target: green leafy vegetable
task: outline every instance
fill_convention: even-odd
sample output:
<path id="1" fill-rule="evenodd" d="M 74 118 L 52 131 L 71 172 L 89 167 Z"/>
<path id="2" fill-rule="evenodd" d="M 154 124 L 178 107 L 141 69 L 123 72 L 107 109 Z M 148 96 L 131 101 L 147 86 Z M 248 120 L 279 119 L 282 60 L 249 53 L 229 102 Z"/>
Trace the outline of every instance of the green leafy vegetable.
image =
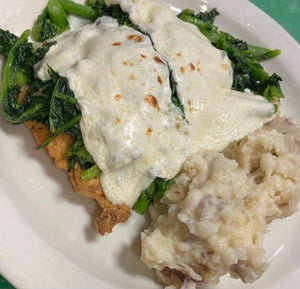
<path id="1" fill-rule="evenodd" d="M 94 165 L 89 168 L 83 171 L 82 172 L 82 180 L 85 181 L 85 182 L 90 180 L 91 179 L 95 178 L 99 178 L 101 173 L 101 171 L 98 167 L 97 165 Z"/>
<path id="2" fill-rule="evenodd" d="M 48 71 L 52 81 L 52 91 L 50 99 L 48 117 L 48 121 L 47 123 L 51 132 L 53 132 L 50 138 L 40 145 L 40 149 L 44 147 L 49 143 L 59 134 L 64 132 L 68 133 L 72 135 L 76 138 L 76 136 L 80 135 L 80 130 L 78 126 L 78 121 L 79 123 L 81 117 L 81 113 L 79 109 L 73 92 L 70 88 L 68 79 L 64 77 L 59 76 L 53 69 L 49 68 Z"/>
<path id="3" fill-rule="evenodd" d="M 200 31 L 208 38 L 215 47 L 226 52 L 232 63 L 233 71 L 233 83 L 232 88 L 241 91 L 248 89 L 254 93 L 262 95 L 270 101 L 278 102 L 284 96 L 280 88 L 279 82 L 281 78 L 274 75 L 270 76 L 264 70 L 260 63 L 260 61 L 273 58 L 280 54 L 280 50 L 272 50 L 265 48 L 249 45 L 245 42 L 235 38 L 231 35 L 223 31 L 219 31 L 216 26 L 212 25 L 214 18 L 217 14 L 216 9 L 206 13 L 195 14 L 193 10 L 187 9 L 181 12 L 178 16 L 181 20 L 191 23 L 197 26 Z"/>
<path id="4" fill-rule="evenodd" d="M 3 31 L 5 30 L 0 29 L 0 54 L 1 54 L 6 57 L 7 57 L 10 50 L 14 45 L 18 39 L 18 37 L 8 31 Z"/>
<path id="5" fill-rule="evenodd" d="M 148 208 L 150 204 L 152 204 L 154 200 L 159 200 L 164 194 L 168 187 L 172 181 L 173 180 L 167 180 L 160 178 L 156 178 L 150 185 L 147 189 L 143 190 L 139 198 L 132 208 L 134 210 L 138 213 L 142 215 L 145 213 Z"/>
<path id="6" fill-rule="evenodd" d="M 52 134 L 44 143 L 39 146 L 39 148 L 44 148 L 57 136 L 62 133 L 68 132 L 70 130 L 76 125 L 77 125 L 80 120 L 81 116 L 82 115 L 77 115 L 75 116 L 52 133 Z"/>
<path id="7" fill-rule="evenodd" d="M 175 80 L 174 79 L 173 74 L 171 69 L 169 67 L 169 78 L 171 90 L 171 100 L 174 105 L 179 108 L 182 114 L 183 118 L 185 118 L 184 108 L 180 101 L 179 100 L 177 93 L 177 87 L 176 89 L 177 84 Z"/>
<path id="8" fill-rule="evenodd" d="M 78 16 L 84 18 L 89 19 L 93 21 L 97 18 L 99 17 L 99 12 L 97 8 L 96 9 L 88 5 L 84 5 L 68 0 L 59 0 L 66 13 Z"/>
<path id="9" fill-rule="evenodd" d="M 93 159 L 86 149 L 82 140 L 83 139 L 79 139 L 79 140 L 75 142 L 71 148 L 69 149 L 67 153 L 69 157 L 68 160 L 69 171 L 71 171 L 74 167 L 75 163 L 78 162 L 84 170 L 85 170 L 93 166 L 95 163 Z"/>
<path id="10" fill-rule="evenodd" d="M 82 179 L 83 181 L 87 181 L 93 178 L 99 177 L 101 172 L 102 171 L 98 168 L 93 159 L 86 149 L 82 140 L 83 139 L 79 139 L 79 140 L 75 142 L 71 148 L 69 149 L 67 153 L 69 157 L 68 160 L 69 171 L 73 170 L 76 162 L 78 162 L 83 170 L 82 173 Z"/>
<path id="11" fill-rule="evenodd" d="M 34 76 L 33 65 L 43 58 L 46 52 L 49 48 L 50 44 L 36 50 L 27 40 L 30 33 L 27 29 L 19 38 L 10 36 L 10 39 L 14 38 L 16 40 L 7 54 L 7 57 L 4 68 L 4 72 L 1 95 L 1 102 L 2 116 L 6 121 L 17 124 L 28 120 L 42 109 L 44 105 L 44 101 L 40 102 L 38 98 L 31 101 L 27 100 L 24 100 L 23 96 L 28 88 L 28 85 L 34 81 Z M 7 50 L 13 41 L 8 40 L 8 42 L 3 44 L 3 45 Z"/>
<path id="12" fill-rule="evenodd" d="M 43 42 L 56 36 L 60 34 L 69 28 L 69 23 L 68 18 L 62 6 L 58 0 L 50 0 L 46 7 L 43 11 L 38 17 L 32 29 L 31 35 L 34 40 L 38 42 Z"/>
<path id="13" fill-rule="evenodd" d="M 74 2 L 70 0 L 49 0 L 46 7 L 43 11 L 38 17 L 33 27 L 32 32 L 32 37 L 35 41 L 39 42 L 43 42 L 56 36 L 69 29 L 69 20 L 68 15 L 72 14 L 84 18 L 89 19 L 93 21 L 99 16 L 99 11 L 96 7 L 92 7 L 88 5 L 84 5 Z"/>
<path id="14" fill-rule="evenodd" d="M 133 28 L 137 30 L 138 30 L 138 27 L 134 24 L 133 24 L 129 18 L 129 14 L 123 11 L 120 6 L 120 5 L 117 4 L 108 6 L 107 7 L 104 0 L 86 0 L 85 3 L 88 6 L 97 11 L 98 15 L 98 17 L 103 16 L 109 16 L 117 20 L 120 25 L 125 25 Z"/>
<path id="15" fill-rule="evenodd" d="M 214 8 L 209 11 L 203 12 L 201 12 L 196 15 L 196 17 L 205 22 L 212 24 L 214 23 L 216 16 L 220 15 L 219 14 L 219 13 L 216 8 Z"/>
<path id="16" fill-rule="evenodd" d="M 67 78 L 61 77 L 49 67 L 49 73 L 51 77 L 55 84 L 51 97 L 49 111 L 49 126 L 50 130 L 54 132 L 60 127 L 66 124 L 70 120 L 74 118 L 75 116 L 80 115 L 80 111 L 77 105 L 77 99 L 76 101 L 73 91 L 69 87 L 69 82 Z"/>

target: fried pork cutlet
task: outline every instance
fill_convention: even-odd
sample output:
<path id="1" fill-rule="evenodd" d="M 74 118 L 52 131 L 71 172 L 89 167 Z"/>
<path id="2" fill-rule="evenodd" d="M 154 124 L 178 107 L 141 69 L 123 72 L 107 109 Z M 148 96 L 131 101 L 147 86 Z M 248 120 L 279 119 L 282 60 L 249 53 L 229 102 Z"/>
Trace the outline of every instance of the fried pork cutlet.
<path id="1" fill-rule="evenodd" d="M 53 158 L 57 167 L 62 169 L 67 172 L 74 187 L 77 193 L 97 201 L 101 208 L 100 215 L 95 220 L 95 225 L 98 231 L 102 235 L 112 232 L 113 227 L 119 223 L 124 222 L 128 219 L 131 214 L 131 210 L 127 205 L 123 204 L 116 205 L 112 203 L 106 198 L 101 186 L 99 178 L 92 179 L 86 182 L 82 181 L 82 171 L 80 165 L 77 163 L 72 171 L 68 172 L 68 158 L 67 153 L 68 149 L 73 145 L 73 138 L 67 134 L 62 133 L 55 138 L 47 145 L 46 150 L 52 159 Z M 41 123 L 30 121 L 25 123 L 31 130 L 38 144 L 41 144 L 52 135 L 47 127 Z"/>

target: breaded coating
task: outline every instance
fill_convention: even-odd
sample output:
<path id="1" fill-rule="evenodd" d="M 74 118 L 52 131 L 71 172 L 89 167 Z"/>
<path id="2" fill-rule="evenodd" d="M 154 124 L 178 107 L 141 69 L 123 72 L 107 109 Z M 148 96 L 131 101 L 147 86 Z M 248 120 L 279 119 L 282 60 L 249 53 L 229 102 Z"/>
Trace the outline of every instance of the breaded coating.
<path id="1" fill-rule="evenodd" d="M 74 169 L 68 173 L 68 174 L 75 189 L 78 193 L 89 198 L 96 200 L 102 209 L 100 215 L 95 220 L 95 225 L 98 231 L 102 235 L 112 232 L 113 227 L 119 223 L 124 222 L 131 216 L 131 210 L 127 205 L 123 204 L 116 205 L 112 203 L 106 198 L 100 183 L 100 179 L 98 178 L 92 179 L 86 182 L 82 181 L 81 166 L 76 162 Z M 46 150 L 52 159 L 53 158 L 57 167 L 62 169 L 68 172 L 68 157 L 66 153 L 73 143 L 73 138 L 67 134 L 62 133 L 55 138 L 47 145 Z M 48 139 L 51 133 L 47 127 L 41 123 L 30 121 L 25 123 L 31 130 L 38 144 L 41 144 Z"/>

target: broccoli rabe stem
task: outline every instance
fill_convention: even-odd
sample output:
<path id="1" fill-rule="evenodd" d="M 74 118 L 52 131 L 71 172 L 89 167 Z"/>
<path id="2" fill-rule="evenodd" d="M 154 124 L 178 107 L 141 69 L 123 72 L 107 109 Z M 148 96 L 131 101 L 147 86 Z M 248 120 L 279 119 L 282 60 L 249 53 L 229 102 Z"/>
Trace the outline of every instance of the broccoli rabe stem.
<path id="1" fill-rule="evenodd" d="M 26 43 L 30 33 L 29 29 L 23 32 L 23 33 L 20 37 L 15 43 L 10 50 L 7 56 L 6 62 L 4 68 L 4 74 L 3 78 L 1 95 L 1 99 L 3 99 L 6 93 L 16 85 L 20 85 L 16 82 L 16 75 L 19 68 L 16 64 L 15 66 L 16 58 L 16 52 L 22 44 L 23 45 L 25 41 Z"/>
<path id="2" fill-rule="evenodd" d="M 49 17 L 52 21 L 54 23 L 58 26 L 63 30 L 65 30 L 69 29 L 69 24 L 68 17 L 62 5 L 60 0 L 49 0 L 48 4 L 47 5 L 47 9 L 49 16 Z"/>
<path id="3" fill-rule="evenodd" d="M 75 15 L 81 17 L 92 20 L 95 20 L 99 15 L 99 11 L 98 11 L 87 5 L 84 5 L 76 3 L 70 0 L 59 0 L 64 10 L 69 14 Z"/>

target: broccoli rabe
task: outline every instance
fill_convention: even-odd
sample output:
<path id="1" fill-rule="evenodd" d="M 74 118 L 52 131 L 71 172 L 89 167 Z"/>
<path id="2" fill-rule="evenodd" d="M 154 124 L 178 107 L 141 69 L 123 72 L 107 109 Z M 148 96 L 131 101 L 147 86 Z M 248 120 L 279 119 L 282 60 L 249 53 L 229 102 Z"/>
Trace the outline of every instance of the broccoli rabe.
<path id="1" fill-rule="evenodd" d="M 181 12 L 178 16 L 181 20 L 194 24 L 210 41 L 215 47 L 226 52 L 231 61 L 233 69 L 233 83 L 232 88 L 241 91 L 248 89 L 254 93 L 262 95 L 270 101 L 277 102 L 284 96 L 280 88 L 279 82 L 281 78 L 274 74 L 270 76 L 264 70 L 260 63 L 260 61 L 273 58 L 280 54 L 280 50 L 272 50 L 265 48 L 250 45 L 245 42 L 235 38 L 231 35 L 223 31 L 219 31 L 217 27 L 212 24 L 217 13 L 215 9 L 206 13 L 195 14 L 193 10 L 187 9 Z"/>
<path id="2" fill-rule="evenodd" d="M 30 42 L 26 41 L 31 31 L 26 30 L 19 38 L 8 32 L 1 31 L 2 35 L 8 35 L 2 39 L 8 39 L 8 42 L 1 41 L 1 46 L 8 50 L 3 51 L 3 55 L 7 57 L 4 68 L 1 95 L 1 107 L 3 118 L 7 121 L 13 123 L 21 123 L 30 119 L 34 114 L 39 113 L 43 106 L 43 104 L 38 102 L 36 98 L 31 101 L 24 100 L 24 95 L 25 95 L 29 85 L 34 81 L 33 65 L 43 58 L 50 45 L 49 43 L 43 47 L 35 50 Z M 13 44 L 12 38 L 15 42 Z"/>
<path id="3" fill-rule="evenodd" d="M 36 20 L 32 29 L 31 35 L 34 40 L 38 42 L 44 42 L 44 41 L 54 37 L 59 34 L 60 34 L 69 28 L 69 21 L 67 15 L 64 10 L 59 0 L 50 0 L 46 7 Z"/>
<path id="4" fill-rule="evenodd" d="M 82 179 L 83 181 L 87 181 L 93 178 L 98 177 L 99 177 L 101 172 L 100 170 L 91 156 L 88 152 L 85 147 L 82 139 L 81 138 L 75 142 L 72 147 L 68 150 L 67 155 L 68 153 L 68 161 L 69 171 L 73 170 L 76 162 L 78 162 L 83 170 L 82 173 Z"/>
<path id="5" fill-rule="evenodd" d="M 8 31 L 3 31 L 5 30 L 0 29 L 0 54 L 6 57 L 7 57 L 8 54 L 10 50 L 16 42 L 18 39 L 18 37 Z"/>
<path id="6" fill-rule="evenodd" d="M 92 7 L 88 5 L 84 5 L 76 3 L 70 0 L 49 0 L 46 7 L 43 11 L 38 17 L 32 29 L 32 37 L 35 41 L 39 42 L 43 42 L 56 36 L 69 29 L 69 15 L 75 15 L 80 17 L 89 19 L 93 21 L 99 16 L 99 11 L 96 7 Z"/>
<path id="7" fill-rule="evenodd" d="M 149 187 L 142 191 L 140 196 L 132 208 L 134 210 L 138 213 L 142 215 L 145 213 L 148 208 L 155 200 L 159 200 L 164 194 L 172 180 L 167 180 L 160 178 L 156 178 L 150 185 Z"/>

